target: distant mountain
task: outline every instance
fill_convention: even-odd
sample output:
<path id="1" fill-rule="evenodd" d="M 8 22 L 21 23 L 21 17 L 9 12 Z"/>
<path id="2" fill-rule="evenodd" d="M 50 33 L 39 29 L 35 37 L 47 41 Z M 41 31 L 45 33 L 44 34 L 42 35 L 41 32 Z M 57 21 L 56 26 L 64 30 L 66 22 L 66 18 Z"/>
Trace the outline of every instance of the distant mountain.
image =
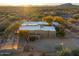
<path id="1" fill-rule="evenodd" d="M 68 3 L 60 5 L 63 6 L 67 7 L 70 6 L 74 6 L 70 3 Z"/>
<path id="2" fill-rule="evenodd" d="M 66 7 L 71 8 L 79 7 L 78 5 L 74 5 L 70 3 L 66 3 L 58 6 L 59 7 L 68 8 Z"/>

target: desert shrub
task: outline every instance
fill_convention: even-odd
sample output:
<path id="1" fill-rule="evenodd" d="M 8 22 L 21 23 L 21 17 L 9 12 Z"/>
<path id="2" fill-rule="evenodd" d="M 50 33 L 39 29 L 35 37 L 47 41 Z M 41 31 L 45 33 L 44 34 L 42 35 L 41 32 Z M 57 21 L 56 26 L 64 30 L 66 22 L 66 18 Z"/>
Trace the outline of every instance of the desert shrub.
<path id="1" fill-rule="evenodd" d="M 67 56 L 71 55 L 70 50 L 67 48 L 65 48 L 61 45 L 57 46 L 55 48 L 55 54 L 59 56 Z"/>
<path id="2" fill-rule="evenodd" d="M 72 50 L 72 55 L 77 56 L 79 56 L 79 49 L 74 49 L 76 50 Z"/>
<path id="3" fill-rule="evenodd" d="M 30 41 L 34 41 L 38 38 L 35 37 L 30 37 Z"/>
<path id="4" fill-rule="evenodd" d="M 55 27 L 56 31 L 56 35 L 59 37 L 64 37 L 65 35 L 65 31 L 59 27 Z"/>
<path id="5" fill-rule="evenodd" d="M 74 19 L 79 19 L 79 14 L 76 14 L 74 15 L 73 16 Z"/>

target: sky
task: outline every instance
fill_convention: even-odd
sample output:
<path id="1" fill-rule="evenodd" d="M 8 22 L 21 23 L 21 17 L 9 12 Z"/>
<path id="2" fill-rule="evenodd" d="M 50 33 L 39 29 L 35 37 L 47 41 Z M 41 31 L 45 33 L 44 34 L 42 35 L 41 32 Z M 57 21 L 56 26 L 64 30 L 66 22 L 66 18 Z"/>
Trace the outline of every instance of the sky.
<path id="1" fill-rule="evenodd" d="M 59 5 L 63 3 L 69 3 L 78 4 L 79 1 L 77 0 L 0 0 L 0 5 L 11 5 L 15 6 L 24 5 L 47 5 L 45 4 L 52 5 Z"/>

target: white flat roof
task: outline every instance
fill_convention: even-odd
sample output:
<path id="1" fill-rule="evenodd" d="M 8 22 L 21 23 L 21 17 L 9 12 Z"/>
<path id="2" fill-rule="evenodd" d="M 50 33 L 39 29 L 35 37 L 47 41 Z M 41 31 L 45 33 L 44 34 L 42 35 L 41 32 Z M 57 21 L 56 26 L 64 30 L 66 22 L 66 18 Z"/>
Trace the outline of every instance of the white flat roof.
<path id="1" fill-rule="evenodd" d="M 54 26 L 46 26 L 34 25 L 30 26 L 32 25 L 24 25 L 23 27 L 23 25 L 18 29 L 21 30 L 37 30 L 50 31 L 56 31 Z"/>
<path id="2" fill-rule="evenodd" d="M 34 25 L 30 26 L 32 25 L 24 25 L 23 27 L 23 25 L 18 29 L 21 30 L 39 30 L 41 28 L 38 26 Z"/>
<path id="3" fill-rule="evenodd" d="M 47 31 L 55 31 L 55 27 L 53 26 L 44 26 L 40 29 L 42 30 Z"/>
<path id="4" fill-rule="evenodd" d="M 46 22 L 41 22 L 43 21 L 38 22 L 34 22 L 28 21 L 30 22 L 25 22 L 21 25 L 40 25 L 45 24 L 43 25 L 48 25 L 48 23 Z"/>

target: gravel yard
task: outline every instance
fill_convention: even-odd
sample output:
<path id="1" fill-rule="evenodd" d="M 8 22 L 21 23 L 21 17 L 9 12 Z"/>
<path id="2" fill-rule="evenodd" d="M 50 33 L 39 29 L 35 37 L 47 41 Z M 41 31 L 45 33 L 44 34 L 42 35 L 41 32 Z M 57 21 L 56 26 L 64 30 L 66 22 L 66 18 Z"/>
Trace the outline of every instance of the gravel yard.
<path id="1" fill-rule="evenodd" d="M 79 39 L 77 38 L 72 38 L 66 39 L 68 38 L 64 39 L 43 39 L 32 42 L 29 43 L 29 46 L 31 46 L 33 50 L 37 51 L 41 51 L 50 52 L 54 50 L 56 46 L 61 44 L 62 42 L 63 44 L 63 46 L 70 49 L 74 49 L 79 48 Z"/>

